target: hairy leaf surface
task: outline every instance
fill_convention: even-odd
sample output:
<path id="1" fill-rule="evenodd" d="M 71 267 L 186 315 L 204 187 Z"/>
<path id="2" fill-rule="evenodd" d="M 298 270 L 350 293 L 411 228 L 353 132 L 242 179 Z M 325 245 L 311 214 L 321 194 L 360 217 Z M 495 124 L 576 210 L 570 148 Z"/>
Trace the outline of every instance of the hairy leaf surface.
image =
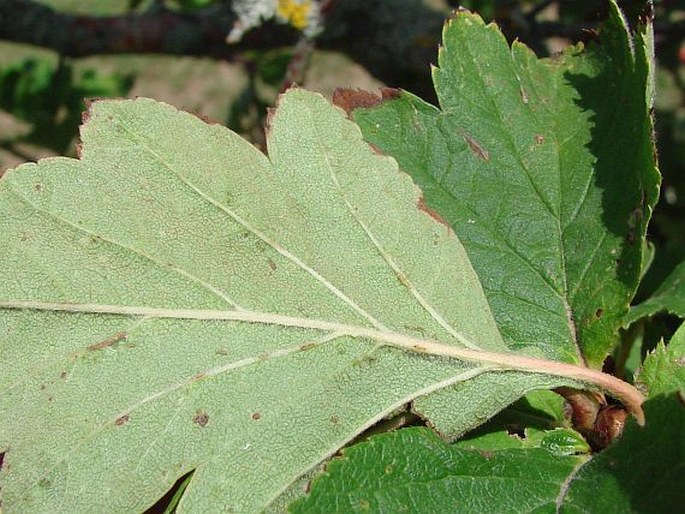
<path id="1" fill-rule="evenodd" d="M 67 505 L 74 511 L 139 511 L 151 505 L 182 475 L 195 470 L 179 505 L 179 512 L 256 511 L 272 506 L 280 494 L 368 427 L 415 399 L 414 409 L 438 420 L 451 436 L 475 427 L 529 390 L 567 385 L 612 388 L 639 412 L 640 395 L 615 379 L 587 369 L 513 353 L 501 339 L 476 275 L 451 229 L 421 210 L 418 189 L 391 158 L 376 155 L 362 140 L 358 128 L 318 95 L 294 89 L 284 95 L 270 123 L 268 158 L 232 132 L 148 99 L 93 103 L 83 129 L 80 160 L 53 158 L 8 172 L 0 182 L 0 449 L 5 454 L 0 477 L 3 512 L 55 512 Z"/>
<path id="2" fill-rule="evenodd" d="M 658 195 L 659 176 L 655 166 L 651 116 L 651 27 L 644 27 L 632 36 L 616 4 L 612 1 L 611 18 L 601 30 L 598 43 L 572 47 L 553 59 L 538 59 L 528 47 L 515 41 L 511 49 L 496 25 L 487 25 L 477 16 L 461 11 L 447 25 L 433 78 L 440 105 L 439 109 L 406 92 L 372 109 L 358 109 L 353 114 L 367 139 L 399 162 L 424 190 L 426 204 L 451 224 L 464 245 L 481 280 L 503 338 L 517 347 L 534 347 L 550 358 L 599 366 L 612 346 L 639 280 L 644 232 Z"/>
<path id="3" fill-rule="evenodd" d="M 560 491 L 560 487 L 575 468 L 587 460 L 587 456 L 557 455 L 539 447 L 531 448 L 522 440 L 505 432 L 493 433 L 484 447 L 470 445 L 470 441 L 449 445 L 426 428 L 411 428 L 375 437 L 368 441 L 344 450 L 342 456 L 333 460 L 327 467 L 326 473 L 313 481 L 311 494 L 290 506 L 293 513 L 339 512 L 406 512 L 423 513 L 448 512 L 472 513 L 493 512 L 530 513 L 551 509 Z"/>
<path id="4" fill-rule="evenodd" d="M 685 408 L 675 395 L 652 398 L 645 403 L 646 428 L 629 421 L 624 435 L 604 451 L 594 456 L 558 453 L 560 448 L 573 450 L 578 439 L 571 430 L 559 429 L 545 432 L 533 441 L 501 432 L 494 432 L 449 445 L 424 428 L 413 428 L 379 436 L 345 450 L 327 466 L 326 472 L 312 481 L 312 493 L 292 504 L 291 511 L 295 513 L 320 512 L 411 512 L 422 513 L 445 512 L 510 512 L 525 513 L 542 512 L 581 513 L 595 512 L 648 513 L 678 512 L 685 498 L 681 485 L 685 464 L 685 446 L 682 432 L 685 427 Z M 579 453 L 584 453 L 582 446 L 578 446 Z"/>

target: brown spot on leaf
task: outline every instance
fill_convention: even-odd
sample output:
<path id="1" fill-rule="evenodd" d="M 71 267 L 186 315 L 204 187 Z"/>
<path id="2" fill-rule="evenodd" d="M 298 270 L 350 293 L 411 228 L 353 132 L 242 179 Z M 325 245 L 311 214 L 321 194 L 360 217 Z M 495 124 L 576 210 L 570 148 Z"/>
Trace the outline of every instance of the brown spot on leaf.
<path id="1" fill-rule="evenodd" d="M 38 183 L 34 184 L 34 190 L 37 192 L 42 192 L 43 190 L 43 184 L 41 183 Z"/>
<path id="2" fill-rule="evenodd" d="M 268 264 L 271 270 L 274 271 L 277 269 L 277 265 L 276 264 L 272 259 L 268 259 Z"/>
<path id="3" fill-rule="evenodd" d="M 84 101 L 85 110 L 81 112 L 81 123 L 85 125 L 89 121 L 91 108 L 92 108 L 93 100 L 92 98 L 85 98 Z"/>
<path id="4" fill-rule="evenodd" d="M 602 308 L 598 308 L 595 312 L 595 317 L 599 319 L 600 318 L 601 318 L 603 314 L 603 310 Z"/>
<path id="5" fill-rule="evenodd" d="M 390 99 L 396 98 L 401 95 L 401 90 L 387 87 L 384 87 L 380 89 L 380 95 L 375 93 L 359 89 L 355 90 L 350 88 L 339 88 L 334 91 L 332 99 L 333 104 L 341 108 L 346 111 L 348 115 L 354 110 L 358 108 L 369 108 L 374 107 Z"/>
<path id="6" fill-rule="evenodd" d="M 305 343 L 300 347 L 300 351 L 307 351 L 317 346 L 317 344 L 313 342 L 307 342 L 309 343 Z"/>
<path id="7" fill-rule="evenodd" d="M 367 144 L 376 155 L 386 155 L 384 151 L 372 143 L 368 142 L 367 143 Z"/>
<path id="8" fill-rule="evenodd" d="M 268 136 L 270 133 L 271 128 L 273 119 L 276 113 L 276 109 L 272 107 L 268 107 L 266 110 L 266 116 L 264 126 L 265 134 Z"/>
<path id="9" fill-rule="evenodd" d="M 475 156 L 485 161 L 489 161 L 490 157 L 488 152 L 481 145 L 481 144 L 468 134 L 463 134 L 463 136 L 468 145 Z"/>
<path id="10" fill-rule="evenodd" d="M 118 417 L 114 422 L 116 426 L 121 426 L 128 422 L 129 420 L 130 419 L 128 414 L 124 414 L 124 415 Z"/>
<path id="11" fill-rule="evenodd" d="M 209 416 L 208 415 L 205 411 L 201 410 L 197 410 L 195 414 L 192 419 L 193 422 L 201 427 L 205 427 L 207 424 L 209 420 Z"/>
<path id="12" fill-rule="evenodd" d="M 251 416 L 251 419 L 257 421 L 261 419 L 261 414 L 257 411 L 258 412 L 254 412 Z"/>
<path id="13" fill-rule="evenodd" d="M 207 375 L 203 372 L 201 372 L 192 377 L 191 380 L 192 382 L 196 382 L 202 380 Z"/>
<path id="14" fill-rule="evenodd" d="M 420 345 L 416 344 L 418 345 L 413 345 L 413 349 L 418 352 L 423 353 L 427 352 L 427 350 L 424 346 Z"/>
<path id="15" fill-rule="evenodd" d="M 331 424 L 335 425 L 339 424 L 339 417 L 336 415 L 332 415 L 329 419 L 331 423 Z"/>
<path id="16" fill-rule="evenodd" d="M 104 349 L 112 346 L 119 342 L 127 339 L 128 335 L 126 332 L 119 332 L 111 337 L 104 340 L 98 343 L 88 346 L 87 349 L 89 351 L 95 351 Z"/>
<path id="17" fill-rule="evenodd" d="M 540 145 L 544 143 L 545 139 L 543 135 L 542 134 L 538 134 L 536 135 L 535 136 L 535 140 L 536 144 Z"/>
<path id="18" fill-rule="evenodd" d="M 192 109 L 188 108 L 182 108 L 183 111 L 196 117 L 205 123 L 209 125 L 223 125 L 220 122 L 206 115 L 204 115 Z"/>
<path id="19" fill-rule="evenodd" d="M 417 206 L 419 210 L 427 214 L 432 218 L 442 224 L 449 228 L 450 226 L 449 224 L 440 214 L 433 210 L 427 205 L 423 196 L 421 196 L 418 201 Z"/>
<path id="20" fill-rule="evenodd" d="M 487 450 L 477 449 L 476 452 L 486 459 L 487 460 L 488 460 L 494 457 L 494 452 Z"/>
<path id="21" fill-rule="evenodd" d="M 223 356 L 227 356 L 228 355 L 228 351 L 224 349 L 219 349 L 215 351 L 215 354 Z"/>
<path id="22" fill-rule="evenodd" d="M 60 379 L 65 379 L 67 377 L 67 373 L 66 371 L 62 371 L 60 374 Z"/>

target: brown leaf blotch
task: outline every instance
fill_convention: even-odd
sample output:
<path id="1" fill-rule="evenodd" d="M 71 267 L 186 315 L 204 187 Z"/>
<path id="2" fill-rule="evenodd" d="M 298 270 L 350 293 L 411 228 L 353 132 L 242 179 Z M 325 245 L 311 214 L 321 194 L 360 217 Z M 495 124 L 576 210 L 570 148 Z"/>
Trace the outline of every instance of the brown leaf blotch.
<path id="1" fill-rule="evenodd" d="M 115 423 L 116 426 L 121 426 L 123 425 L 129 421 L 129 416 L 128 414 L 124 414 L 116 419 L 114 423 Z"/>
<path id="2" fill-rule="evenodd" d="M 205 123 L 209 125 L 222 125 L 222 123 L 214 119 L 209 116 L 202 114 L 192 109 L 188 108 L 182 108 L 183 111 L 196 117 Z"/>
<path id="3" fill-rule="evenodd" d="M 468 134 L 464 134 L 463 136 L 469 147 L 474 155 L 484 161 L 489 161 L 490 159 L 489 152 L 483 148 L 481 144 L 476 140 Z"/>
<path id="4" fill-rule="evenodd" d="M 369 108 L 377 106 L 385 101 L 399 97 L 401 93 L 400 89 L 382 87 L 379 94 L 360 89 L 339 88 L 334 91 L 332 99 L 333 104 L 343 109 L 349 115 L 354 110 L 358 108 Z"/>
<path id="5" fill-rule="evenodd" d="M 427 214 L 432 218 L 442 224 L 449 228 L 450 226 L 448 222 L 438 213 L 432 209 L 427 205 L 423 196 L 418 199 L 417 208 L 418 206 L 419 210 Z"/>
<path id="6" fill-rule="evenodd" d="M 276 109 L 269 106 L 266 110 L 266 116 L 264 126 L 264 130 L 267 137 L 270 133 L 271 128 L 273 119 L 276 113 Z"/>
<path id="7" fill-rule="evenodd" d="M 110 347 L 123 340 L 127 340 L 128 334 L 125 332 L 119 332 L 111 337 L 104 340 L 98 343 L 96 343 L 87 347 L 87 351 L 95 351 L 104 349 Z"/>
<path id="8" fill-rule="evenodd" d="M 487 460 L 489 460 L 495 456 L 494 452 L 488 450 L 476 449 L 476 452 L 481 455 L 481 456 Z"/>
<path id="9" fill-rule="evenodd" d="M 255 412 L 251 415 L 251 419 L 255 421 L 257 421 L 261 419 L 261 415 L 259 411 Z"/>
<path id="10" fill-rule="evenodd" d="M 209 420 L 209 416 L 208 415 L 205 411 L 201 410 L 197 410 L 195 414 L 192 419 L 193 422 L 201 427 L 205 427 L 207 424 Z"/>

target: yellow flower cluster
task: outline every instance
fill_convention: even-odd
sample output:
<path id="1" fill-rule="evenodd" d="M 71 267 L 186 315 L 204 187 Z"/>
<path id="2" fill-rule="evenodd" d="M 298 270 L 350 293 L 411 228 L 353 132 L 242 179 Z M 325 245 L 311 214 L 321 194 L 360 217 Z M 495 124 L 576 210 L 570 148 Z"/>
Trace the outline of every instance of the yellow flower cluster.
<path id="1" fill-rule="evenodd" d="M 300 30 L 306 28 L 309 22 L 308 16 L 311 9 L 311 0 L 278 0 L 277 15 L 288 22 L 292 26 Z"/>

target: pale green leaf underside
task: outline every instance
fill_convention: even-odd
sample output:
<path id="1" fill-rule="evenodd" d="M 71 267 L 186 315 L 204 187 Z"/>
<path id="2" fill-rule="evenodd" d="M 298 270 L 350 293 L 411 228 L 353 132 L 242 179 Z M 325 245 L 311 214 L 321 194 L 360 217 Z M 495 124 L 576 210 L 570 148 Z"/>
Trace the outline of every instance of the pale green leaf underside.
<path id="1" fill-rule="evenodd" d="M 183 512 L 252 511 L 268 507 L 286 488 L 380 418 L 422 395 L 415 407 L 452 436 L 477 425 L 529 390 L 579 384 L 565 376 L 602 384 L 587 371 L 495 352 L 507 352 L 466 254 L 453 233 L 417 208 L 418 190 L 392 159 L 376 155 L 362 141 L 358 128 L 318 95 L 294 89 L 282 97 L 269 129 L 269 159 L 231 132 L 150 100 L 96 102 L 90 109 L 80 160 L 52 158 L 7 173 L 0 184 L 0 451 L 7 451 L 0 478 L 3 512 L 76 511 L 138 511 L 152 504 L 181 474 L 196 470 L 178 509 Z"/>

